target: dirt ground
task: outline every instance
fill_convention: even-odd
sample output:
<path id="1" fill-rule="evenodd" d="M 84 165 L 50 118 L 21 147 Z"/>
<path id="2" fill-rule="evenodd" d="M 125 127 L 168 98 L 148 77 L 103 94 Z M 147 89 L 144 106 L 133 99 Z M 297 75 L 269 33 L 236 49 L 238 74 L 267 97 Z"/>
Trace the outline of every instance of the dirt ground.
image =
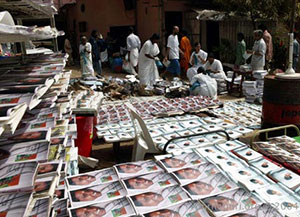
<path id="1" fill-rule="evenodd" d="M 121 143 L 119 150 L 114 150 L 113 145 L 114 144 L 106 143 L 100 140 L 94 140 L 92 148 L 91 157 L 99 160 L 97 167 L 93 169 L 80 166 L 80 172 L 84 172 L 96 169 L 100 169 L 110 167 L 118 163 L 121 163 L 131 161 L 132 150 L 133 146 L 133 141 L 124 143 Z M 112 72 L 110 68 L 106 67 L 103 70 L 103 76 L 108 77 L 110 76 L 124 78 L 127 74 L 120 73 L 116 73 Z M 66 69 L 72 70 L 71 78 L 77 78 L 81 77 L 81 71 L 79 66 L 73 66 L 71 67 L 67 67 Z M 222 101 L 233 101 L 241 99 L 237 97 L 227 95 L 223 95 L 218 97 Z M 150 159 L 154 156 L 150 155 L 145 158 Z"/>

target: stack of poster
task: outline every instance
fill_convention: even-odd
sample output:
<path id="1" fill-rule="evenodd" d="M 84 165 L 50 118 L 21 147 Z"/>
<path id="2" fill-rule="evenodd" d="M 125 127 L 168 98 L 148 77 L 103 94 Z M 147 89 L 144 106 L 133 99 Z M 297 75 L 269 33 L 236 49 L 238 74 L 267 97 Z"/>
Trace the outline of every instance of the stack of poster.
<path id="1" fill-rule="evenodd" d="M 162 212 L 168 214 L 171 208 L 175 213 L 179 212 L 186 217 L 193 213 L 196 215 L 202 214 L 204 217 L 209 215 L 200 202 L 191 200 L 186 192 L 178 183 L 173 175 L 164 171 L 159 162 L 149 160 L 147 161 L 133 162 L 115 165 L 114 167 L 69 177 L 65 178 L 68 189 L 68 194 L 71 204 L 71 208 L 69 208 L 69 215 L 79 217 L 88 214 L 96 214 L 106 216 L 133 216 L 140 214 L 146 216 L 155 216 Z M 192 161 L 201 159 L 197 156 L 193 154 L 185 157 L 192 160 L 186 162 L 188 167 Z"/>
<path id="2" fill-rule="evenodd" d="M 98 111 L 102 101 L 103 97 L 104 97 L 102 92 L 91 91 L 87 90 L 81 90 L 79 91 L 74 91 L 71 96 L 72 101 L 73 99 L 72 103 L 71 108 L 72 106 L 72 111 L 77 114 L 87 114 L 91 113 L 97 115 L 97 111 Z"/>
<path id="3" fill-rule="evenodd" d="M 244 101 L 237 101 L 235 102 L 225 102 L 223 107 L 211 110 L 210 113 L 220 118 L 231 122 L 241 126 L 253 128 L 260 128 L 261 122 L 261 118 L 262 106 L 248 103 Z"/>
<path id="4" fill-rule="evenodd" d="M 244 81 L 242 85 L 243 91 L 244 96 L 245 94 L 245 101 L 249 103 L 254 103 L 254 102 L 256 98 L 257 92 L 257 87 L 256 89 L 257 84 L 256 81 Z"/>
<path id="5" fill-rule="evenodd" d="M 297 212 L 296 205 L 299 201 L 287 188 L 275 183 L 257 169 L 248 165 L 241 159 L 230 153 L 230 149 L 225 144 L 221 145 L 199 149 L 195 152 L 186 153 L 181 155 L 170 155 L 155 156 L 156 161 L 147 161 L 133 162 L 115 165 L 114 167 L 69 177 L 66 178 L 68 196 L 71 202 L 71 206 L 68 210 L 70 216 L 82 217 L 86 215 L 119 216 L 143 216 L 147 217 L 158 216 L 246 216 L 262 212 L 266 217 L 290 215 Z M 283 201 L 283 207 L 279 207 L 274 203 L 269 203 L 273 194 L 281 195 L 275 201 Z M 250 164 L 255 160 L 260 160 L 260 155 L 258 158 L 248 159 Z"/>
<path id="6" fill-rule="evenodd" d="M 78 174 L 77 161 L 77 149 L 74 145 L 74 141 L 77 137 L 76 120 L 75 115 L 72 115 L 71 104 L 68 99 L 72 98 L 68 90 L 71 72 L 62 72 L 65 64 L 65 55 L 55 53 L 50 55 L 41 55 L 26 65 L 16 66 L 9 73 L 2 75 L 0 94 L 0 105 L 3 111 L 3 117 L 0 122 L 5 128 L 0 138 L 0 193 L 7 193 L 7 202 L 0 200 L 1 206 L 0 215 L 9 216 L 37 216 L 44 217 L 52 215 L 67 212 L 68 201 L 64 183 L 64 177 L 70 175 Z M 17 118 L 20 121 L 11 123 L 10 128 L 2 124 L 6 120 L 10 121 Z M 17 203 L 18 199 L 14 195 L 19 195 L 23 202 Z M 25 104 L 25 109 L 20 113 L 20 109 Z"/>
<path id="7" fill-rule="evenodd" d="M 265 70 L 255 70 L 257 71 L 253 71 L 253 76 L 256 80 L 257 88 L 257 95 L 256 93 L 257 98 L 262 99 L 263 95 L 264 81 L 264 77 L 269 73 Z"/>
<path id="8" fill-rule="evenodd" d="M 261 100 L 263 95 L 264 81 L 264 77 L 269 73 L 265 70 L 255 70 L 257 71 L 253 71 L 253 76 L 255 79 L 255 81 L 244 81 L 242 87 L 243 85 L 243 92 L 246 98 L 246 102 L 253 103 L 254 103 L 255 100 Z"/>

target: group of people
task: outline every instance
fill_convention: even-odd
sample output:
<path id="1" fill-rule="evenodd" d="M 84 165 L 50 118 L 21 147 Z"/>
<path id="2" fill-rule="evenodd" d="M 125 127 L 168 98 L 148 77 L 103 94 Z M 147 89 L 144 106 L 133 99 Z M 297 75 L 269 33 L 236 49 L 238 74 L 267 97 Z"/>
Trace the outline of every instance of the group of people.
<path id="1" fill-rule="evenodd" d="M 163 60 L 167 65 L 166 72 L 162 74 L 163 78 L 166 74 L 170 74 L 175 77 L 179 77 L 182 71 L 186 74 L 191 84 L 191 94 L 194 95 L 200 95 L 199 94 L 212 97 L 216 97 L 217 93 L 217 82 L 215 79 L 224 81 L 226 78 L 221 62 L 215 58 L 212 53 L 208 55 L 205 51 L 201 50 L 200 42 L 195 44 L 195 51 L 191 54 L 192 48 L 188 39 L 184 31 L 181 39 L 180 44 L 178 39 L 179 27 L 175 26 L 174 25 L 172 34 L 168 36 L 166 54 Z M 159 77 L 157 66 L 158 58 L 160 51 L 157 43 L 159 39 L 159 34 L 153 34 L 150 39 L 145 42 L 140 51 L 139 56 L 136 60 L 138 60 L 138 76 L 140 80 L 140 84 L 146 89 L 151 90 L 156 81 Z M 131 65 L 135 66 L 136 62 L 130 58 Z"/>
<path id="2" fill-rule="evenodd" d="M 79 47 L 80 60 L 82 71 L 82 75 L 85 76 L 95 76 L 95 72 L 99 75 L 101 75 L 102 71 L 101 61 L 102 63 L 106 58 L 107 60 L 107 47 L 102 35 L 95 30 L 93 30 L 91 34 L 91 36 L 89 40 L 88 40 L 86 36 L 82 36 L 81 39 L 81 43 Z"/>
<path id="3" fill-rule="evenodd" d="M 225 83 L 227 78 L 220 60 L 216 59 L 213 53 L 208 53 L 202 50 L 199 42 L 195 43 L 193 53 L 193 49 L 185 31 L 183 31 L 181 40 L 178 39 L 179 27 L 174 26 L 172 34 L 168 36 L 166 54 L 162 61 L 166 67 L 166 71 L 160 75 L 164 78 L 167 75 L 171 75 L 174 77 L 179 77 L 181 73 L 187 76 L 191 86 L 190 91 L 192 95 L 202 95 L 214 98 L 217 94 L 218 84 Z M 162 65 L 158 56 L 160 53 L 158 43 L 160 36 L 155 33 L 142 45 L 140 38 L 135 34 L 133 28 L 129 28 L 129 33 L 126 41 L 128 54 L 127 55 L 131 73 L 139 76 L 140 84 L 147 90 L 151 90 L 159 77 L 158 65 Z M 252 70 L 263 70 L 271 60 L 273 51 L 272 41 L 272 37 L 264 25 L 260 25 L 258 30 L 254 30 L 254 44 L 252 50 L 247 50 L 243 33 L 237 33 L 238 42 L 236 50 L 236 58 L 235 65 L 238 66 L 245 64 L 248 57 L 252 55 L 251 62 Z M 103 44 L 100 34 L 94 30 L 91 35 L 89 42 L 85 36 L 81 38 L 80 53 L 83 75 L 88 74 L 94 75 L 94 71 L 101 75 L 101 60 L 100 55 L 102 51 Z"/>
<path id="4" fill-rule="evenodd" d="M 238 41 L 236 52 L 236 58 L 235 65 L 238 66 L 245 64 L 248 57 L 252 56 L 250 65 L 252 70 L 261 70 L 268 69 L 273 56 L 273 48 L 272 37 L 271 35 L 264 24 L 260 24 L 262 25 L 259 25 L 258 30 L 253 31 L 254 44 L 252 50 L 247 50 L 246 48 L 246 44 L 244 40 L 245 39 L 243 33 L 238 33 L 237 37 Z"/>

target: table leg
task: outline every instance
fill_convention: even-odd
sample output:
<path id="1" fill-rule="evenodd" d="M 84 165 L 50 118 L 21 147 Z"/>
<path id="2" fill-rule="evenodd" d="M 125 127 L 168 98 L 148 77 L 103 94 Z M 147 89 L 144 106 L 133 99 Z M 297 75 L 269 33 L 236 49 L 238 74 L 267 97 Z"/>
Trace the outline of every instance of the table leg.
<path id="1" fill-rule="evenodd" d="M 244 75 L 242 75 L 241 78 L 240 88 L 240 92 L 239 97 L 242 97 L 243 95 L 243 91 L 242 93 L 243 89 L 242 85 L 244 80 Z"/>

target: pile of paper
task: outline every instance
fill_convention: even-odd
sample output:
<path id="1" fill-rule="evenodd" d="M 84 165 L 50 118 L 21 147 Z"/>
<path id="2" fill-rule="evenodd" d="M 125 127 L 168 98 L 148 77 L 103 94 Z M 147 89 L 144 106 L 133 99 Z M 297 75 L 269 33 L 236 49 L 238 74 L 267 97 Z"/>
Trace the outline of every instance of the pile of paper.
<path id="1" fill-rule="evenodd" d="M 261 122 L 261 118 L 262 106 L 260 105 L 252 104 L 242 101 L 237 101 L 233 102 L 225 102 L 223 107 L 215 109 L 208 111 L 212 114 L 224 120 L 229 121 L 236 124 L 241 126 L 253 128 L 253 127 L 258 128 L 256 127 L 260 128 Z"/>
<path id="2" fill-rule="evenodd" d="M 55 28 L 51 28 L 50 26 L 40 27 L 35 27 L 17 26 L 19 25 L 13 26 L 2 24 L 0 24 L 0 41 L 3 43 L 22 42 L 34 40 L 43 40 L 55 38 L 59 36 L 65 35 L 64 34 L 64 32 L 59 31 Z"/>
<path id="3" fill-rule="evenodd" d="M 288 189 L 275 183 L 264 173 L 260 172 L 260 164 L 256 164 L 257 159 L 267 161 L 258 153 L 250 149 L 240 142 L 233 141 L 199 149 L 194 151 L 178 155 L 167 155 L 155 156 L 155 161 L 150 160 L 118 164 L 113 167 L 69 177 L 65 181 L 67 194 L 70 201 L 68 212 L 71 217 L 88 215 L 117 216 L 121 217 L 130 216 L 180 216 L 184 217 L 195 216 L 253 216 L 280 217 L 286 215 L 292 215 L 298 212 L 295 206 L 299 201 L 296 195 Z M 273 200 L 277 202 L 282 201 L 285 209 L 276 209 L 276 204 L 268 202 Z M 269 161 L 270 172 L 277 172 L 276 165 Z M 230 151 L 234 151 L 238 155 L 233 155 Z M 247 154 L 250 150 L 252 155 Z"/>
<path id="4" fill-rule="evenodd" d="M 263 96 L 264 81 L 264 77 L 269 73 L 265 70 L 260 70 L 262 71 L 253 71 L 253 77 L 256 79 L 257 83 L 257 98 L 260 98 L 260 100 Z"/>
<path id="5" fill-rule="evenodd" d="M 243 90 L 243 93 L 245 97 L 246 102 L 253 103 L 254 103 L 254 102 L 256 98 L 257 92 L 256 85 L 257 87 L 256 81 L 244 81 L 242 86 Z"/>
<path id="6" fill-rule="evenodd" d="M 243 84 L 243 92 L 245 96 L 246 100 L 246 102 L 253 103 L 254 103 L 255 100 L 262 99 L 263 94 L 264 82 L 264 76 L 268 74 L 266 70 L 256 70 L 258 71 L 253 71 L 253 77 L 257 80 L 253 81 L 244 81 Z"/>
<path id="7" fill-rule="evenodd" d="M 60 212 L 64 216 L 67 210 L 67 203 L 63 181 L 65 176 L 70 175 L 78 174 L 77 161 L 77 149 L 74 145 L 74 141 L 77 137 L 76 117 L 72 114 L 70 99 L 71 95 L 68 91 L 71 72 L 67 72 L 63 71 L 66 59 L 64 55 L 60 54 L 53 54 L 51 55 L 42 55 L 25 65 L 19 66 L 11 66 L 11 72 L 1 75 L 0 102 L 3 116 L 0 120 L 2 124 L 14 120 L 9 126 L 14 130 L 6 130 L 8 125 L 1 125 L 6 127 L 0 138 L 0 193 L 6 193 L 6 195 L 0 194 L 0 214 L 5 213 L 5 216 L 49 216 L 55 215 L 55 212 Z M 24 107 L 22 115 L 19 110 Z M 18 121 L 14 121 L 17 117 Z"/>

